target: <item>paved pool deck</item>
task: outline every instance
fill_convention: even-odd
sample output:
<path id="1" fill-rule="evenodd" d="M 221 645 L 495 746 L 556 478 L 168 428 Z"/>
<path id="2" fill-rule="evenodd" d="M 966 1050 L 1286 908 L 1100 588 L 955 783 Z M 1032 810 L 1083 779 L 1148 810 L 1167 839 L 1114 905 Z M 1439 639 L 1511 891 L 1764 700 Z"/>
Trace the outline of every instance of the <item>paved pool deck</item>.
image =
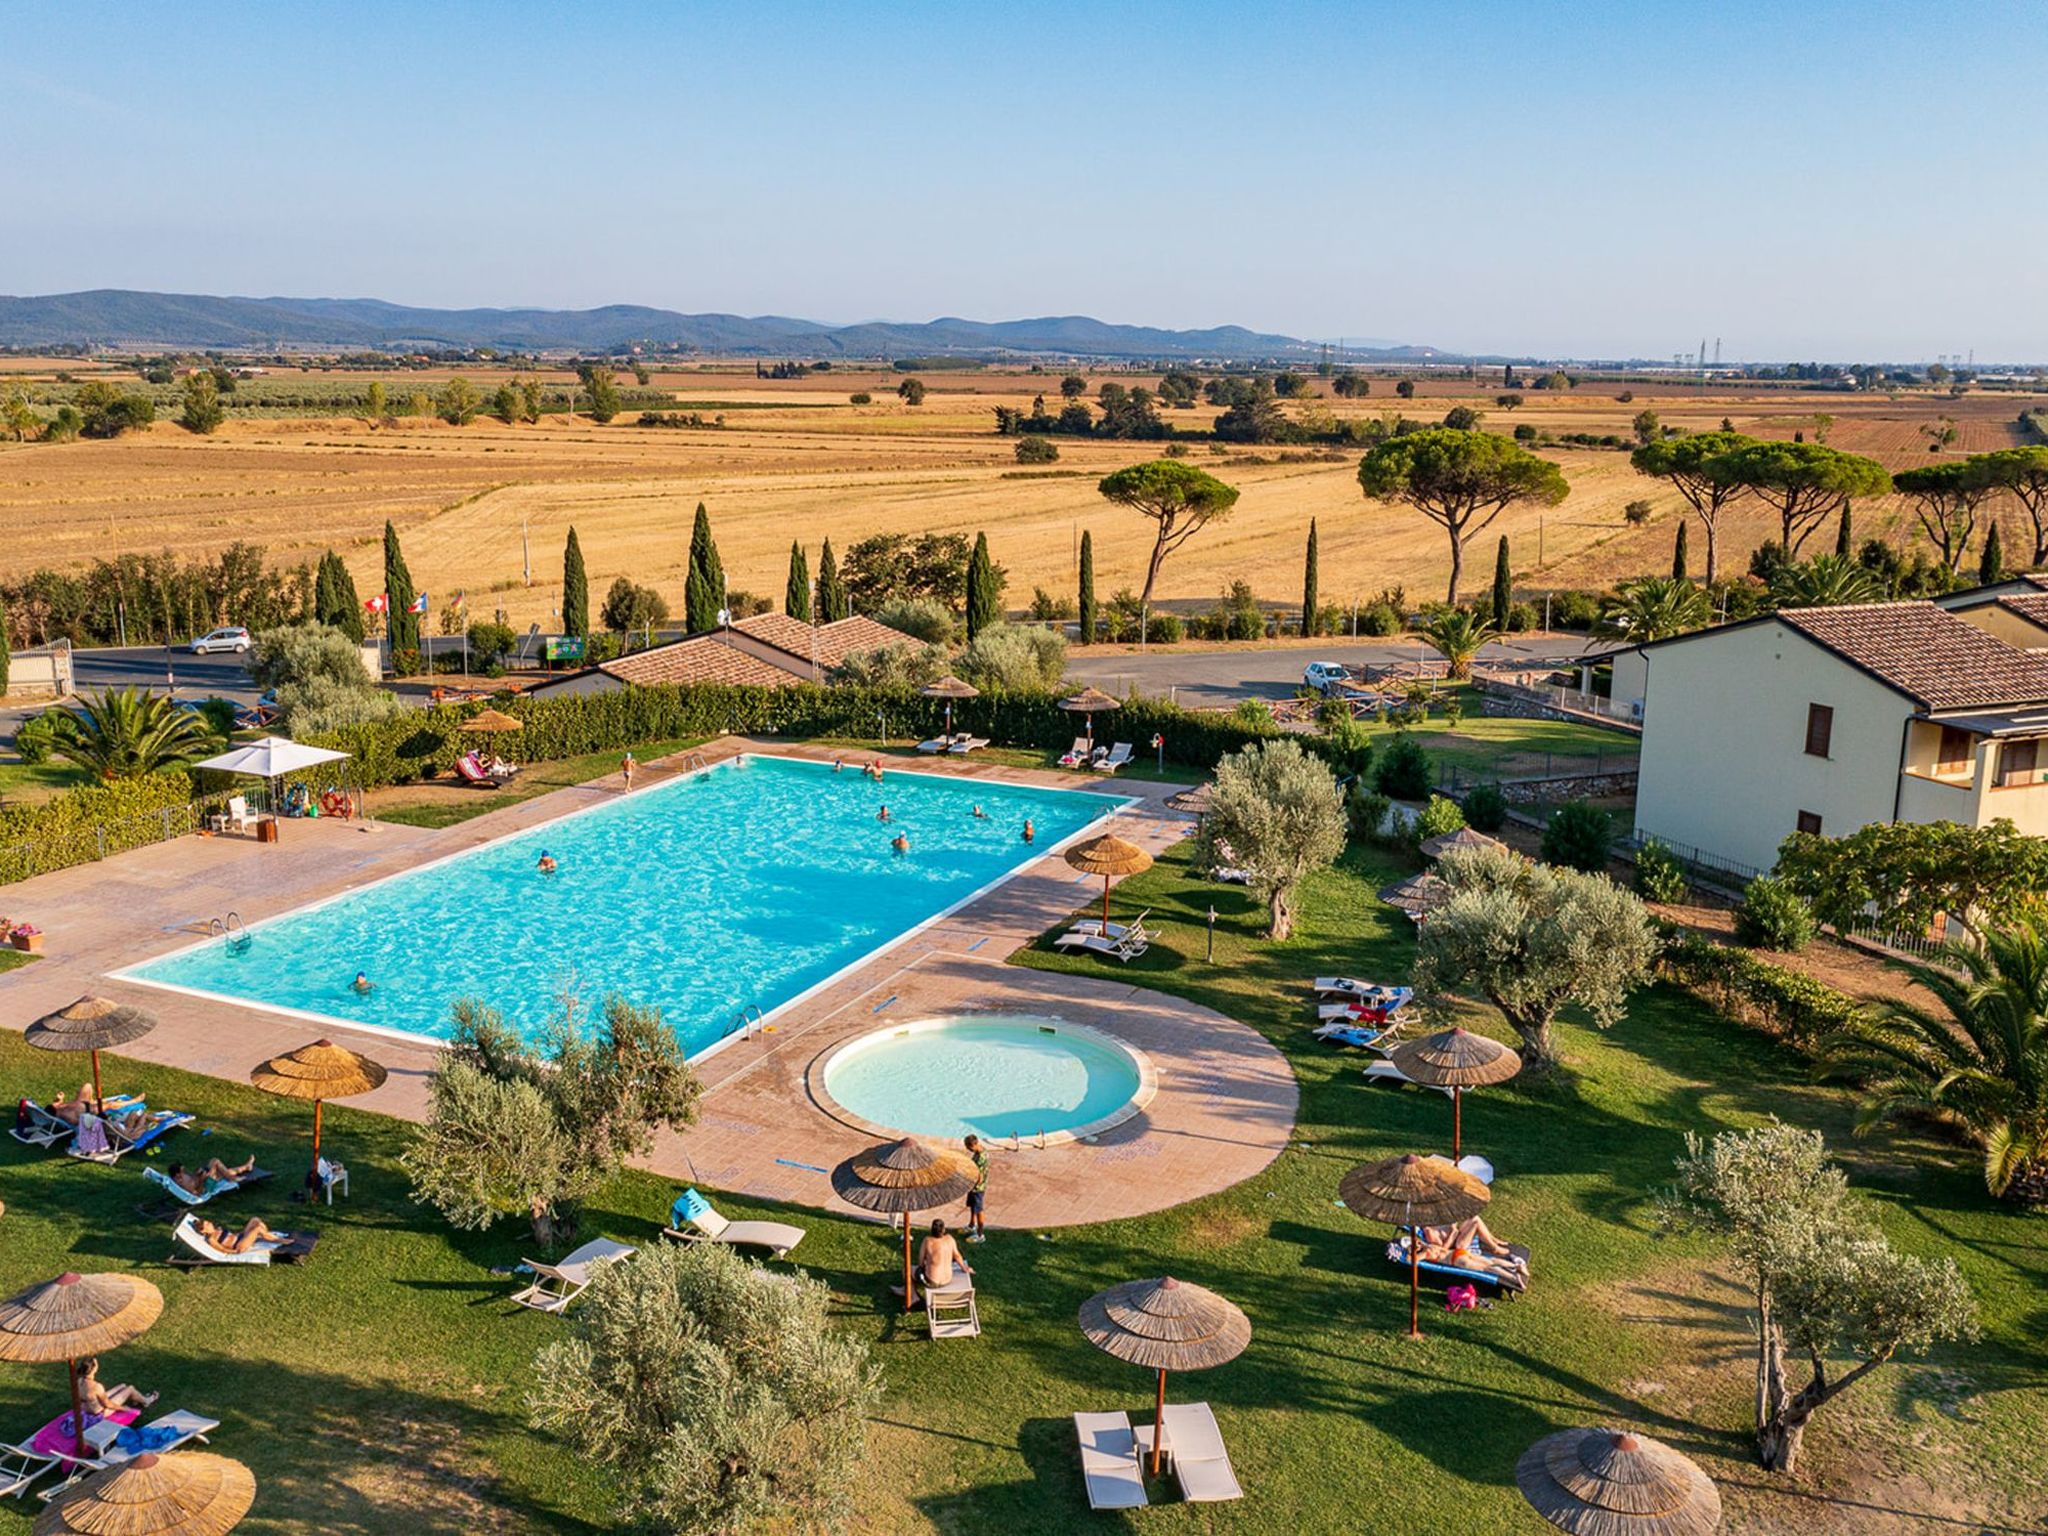
<path id="1" fill-rule="evenodd" d="M 724 1190 L 862 1215 L 833 1198 L 824 1171 L 875 1139 L 831 1117 L 813 1101 L 805 1082 L 812 1061 L 850 1036 L 923 1015 L 988 1011 L 1041 1013 L 1098 1028 L 1145 1051 L 1158 1071 L 1159 1092 L 1140 1114 L 1087 1143 L 995 1146 L 988 1215 L 992 1227 L 1054 1227 L 1145 1214 L 1233 1186 L 1263 1170 L 1287 1144 L 1297 1108 L 1297 1087 L 1282 1055 L 1255 1031 L 1208 1009 L 1128 984 L 1107 960 L 1099 974 L 1049 973 L 1002 963 L 1047 928 L 1100 897 L 1100 885 L 1049 853 L 939 922 L 862 961 L 749 1037 L 729 1044 L 699 1064 L 706 1089 L 700 1123 L 684 1135 L 661 1134 L 646 1168 Z M 152 1034 L 115 1053 L 241 1081 L 255 1063 L 323 1034 L 385 1063 L 391 1076 L 380 1090 L 349 1103 L 409 1120 L 424 1118 L 435 1046 L 108 979 L 111 974 L 190 943 L 231 912 L 250 923 L 533 826 L 625 792 L 617 776 L 557 791 L 441 829 L 319 820 L 286 822 L 272 846 L 241 836 L 189 837 L 0 888 L 0 907 L 46 931 L 45 957 L 0 977 L 0 1026 L 16 1029 L 91 990 L 143 1005 L 161 1020 Z M 1194 823 L 1162 804 L 1178 787 L 947 759 L 917 765 L 934 772 L 1131 797 L 1113 830 L 1156 854 L 1185 837 Z M 771 740 L 731 739 L 642 768 L 641 784 L 745 751 L 827 759 L 841 754 Z"/>

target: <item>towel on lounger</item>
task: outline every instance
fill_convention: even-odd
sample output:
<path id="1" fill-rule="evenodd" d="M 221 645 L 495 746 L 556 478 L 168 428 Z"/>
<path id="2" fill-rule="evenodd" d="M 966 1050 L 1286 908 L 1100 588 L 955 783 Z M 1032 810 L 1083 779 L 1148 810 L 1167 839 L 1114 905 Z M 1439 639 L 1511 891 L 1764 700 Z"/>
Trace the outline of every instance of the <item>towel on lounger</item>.
<path id="1" fill-rule="evenodd" d="M 71 1413 L 67 1411 L 38 1431 L 28 1447 L 38 1455 L 70 1457 L 76 1451 L 76 1436 Z M 120 1409 L 105 1418 L 125 1427 L 133 1424 L 141 1412 L 135 1409 Z M 88 1413 L 84 1418 L 87 1430 L 102 1422 L 102 1416 Z"/>

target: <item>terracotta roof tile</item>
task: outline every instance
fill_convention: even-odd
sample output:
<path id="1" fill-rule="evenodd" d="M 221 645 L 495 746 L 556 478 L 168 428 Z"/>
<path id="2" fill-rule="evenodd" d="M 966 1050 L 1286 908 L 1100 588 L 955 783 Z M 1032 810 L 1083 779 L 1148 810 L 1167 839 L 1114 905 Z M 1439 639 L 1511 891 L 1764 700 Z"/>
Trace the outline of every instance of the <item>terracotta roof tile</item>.
<path id="1" fill-rule="evenodd" d="M 628 683 L 642 685 L 699 683 L 704 682 L 765 686 L 790 686 L 802 680 L 797 674 L 712 637 L 701 637 L 668 644 L 602 664 L 605 672 Z"/>
<path id="2" fill-rule="evenodd" d="M 909 636 L 860 614 L 816 628 L 816 658 L 820 667 L 827 669 L 839 666 L 850 653 L 914 643 Z M 812 654 L 812 627 L 785 614 L 767 613 L 736 621 L 732 627 L 749 637 L 791 654 L 808 669 Z"/>
<path id="3" fill-rule="evenodd" d="M 2035 624 L 2048 626 L 2048 590 L 2011 596 L 2000 600 L 2000 606 Z"/>
<path id="4" fill-rule="evenodd" d="M 2048 657 L 2018 649 L 1994 638 L 1968 622 L 1926 601 L 1910 601 L 1779 611 L 1782 622 L 1870 672 L 1930 710 L 2048 701 Z"/>

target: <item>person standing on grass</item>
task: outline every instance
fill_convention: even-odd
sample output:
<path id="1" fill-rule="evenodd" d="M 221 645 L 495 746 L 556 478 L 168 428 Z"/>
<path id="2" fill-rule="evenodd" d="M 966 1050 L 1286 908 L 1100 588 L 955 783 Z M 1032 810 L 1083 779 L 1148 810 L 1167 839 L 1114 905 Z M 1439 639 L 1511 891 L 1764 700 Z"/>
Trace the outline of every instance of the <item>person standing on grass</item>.
<path id="1" fill-rule="evenodd" d="M 990 1161 L 978 1135 L 969 1135 L 963 1143 L 976 1171 L 976 1182 L 967 1195 L 967 1207 L 971 1229 L 967 1242 L 980 1243 L 985 1240 L 985 1196 L 989 1173 Z"/>

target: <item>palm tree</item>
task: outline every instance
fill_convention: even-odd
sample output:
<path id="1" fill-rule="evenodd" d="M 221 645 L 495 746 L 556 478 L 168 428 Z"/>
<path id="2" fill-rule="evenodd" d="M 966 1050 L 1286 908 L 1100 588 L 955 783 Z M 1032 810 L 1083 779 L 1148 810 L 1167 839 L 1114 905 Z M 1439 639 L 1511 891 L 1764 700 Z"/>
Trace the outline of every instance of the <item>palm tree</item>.
<path id="1" fill-rule="evenodd" d="M 1879 601 L 1886 595 L 1875 573 L 1849 559 L 1835 554 L 1822 554 L 1805 563 L 1782 566 L 1772 581 L 1771 599 L 1781 608 L 1828 607 Z"/>
<path id="2" fill-rule="evenodd" d="M 139 688 L 110 689 L 75 710 L 53 744 L 55 753 L 106 781 L 140 777 L 170 765 L 187 761 L 209 743 L 201 718 Z"/>
<path id="3" fill-rule="evenodd" d="M 1915 979 L 1941 1004 L 1938 1011 L 1896 1001 L 1881 1014 L 1865 1016 L 1824 1038 L 1818 1050 L 1827 1072 L 1861 1079 L 1859 1132 L 1901 1110 L 1936 1111 L 1970 1132 L 1984 1147 L 1984 1179 L 1992 1194 L 2036 1204 L 2048 1200 L 2048 930 L 2032 918 L 2008 929 L 1987 931 L 1979 942 L 1952 943 L 1943 952 L 1940 965 L 1914 967 Z"/>
<path id="4" fill-rule="evenodd" d="M 1489 621 L 1470 610 L 1445 608 L 1436 613 L 1418 630 L 1422 637 L 1445 657 L 1448 677 L 1453 680 L 1468 679 L 1473 661 L 1479 649 L 1496 637 L 1497 632 Z"/>
<path id="5" fill-rule="evenodd" d="M 1610 626 L 1625 633 L 1631 641 L 1647 643 L 1706 627 L 1712 616 L 1712 606 L 1705 590 L 1687 579 L 1676 577 L 1648 577 L 1621 585 L 1616 599 L 1609 604 L 1605 617 Z"/>

